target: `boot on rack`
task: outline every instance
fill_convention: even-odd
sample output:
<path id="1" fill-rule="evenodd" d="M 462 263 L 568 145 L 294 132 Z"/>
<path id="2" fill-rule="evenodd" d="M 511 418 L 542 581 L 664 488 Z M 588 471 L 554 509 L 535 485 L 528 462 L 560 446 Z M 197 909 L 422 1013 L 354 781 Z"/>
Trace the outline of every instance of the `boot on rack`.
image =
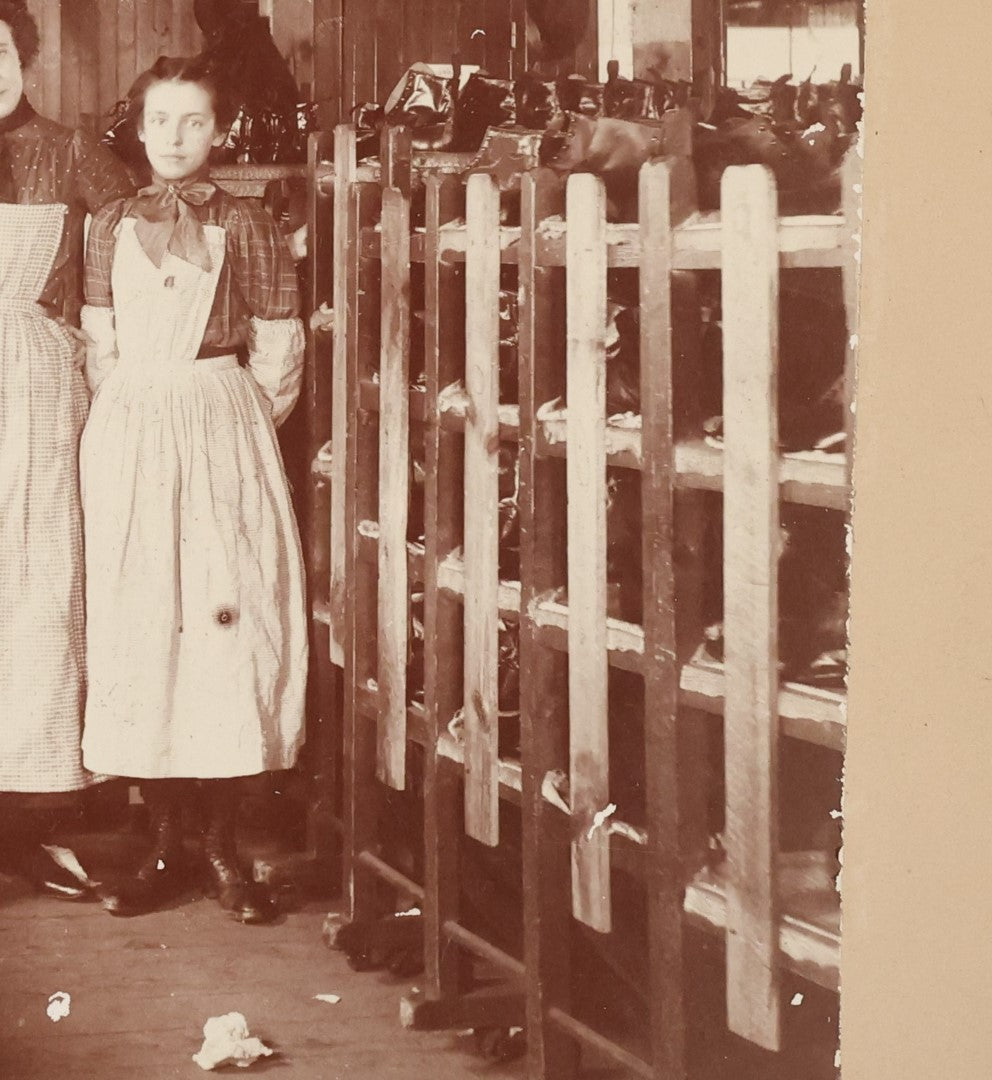
<path id="1" fill-rule="evenodd" d="M 268 890 L 243 873 L 238 861 L 236 843 L 236 824 L 239 792 L 237 779 L 210 779 L 202 782 L 206 819 L 204 847 L 208 878 L 208 895 L 214 896 L 220 905 L 236 921 L 252 926 L 272 922 L 277 914 L 277 908 Z"/>
<path id="2" fill-rule="evenodd" d="M 184 797 L 188 784 L 182 780 L 167 779 L 143 781 L 140 786 L 142 797 L 148 809 L 152 839 L 151 849 L 132 875 L 101 886 L 100 893 L 104 908 L 113 916 L 129 917 L 148 913 L 160 909 L 179 897 L 192 881 L 189 863 L 183 847 L 182 812 Z"/>

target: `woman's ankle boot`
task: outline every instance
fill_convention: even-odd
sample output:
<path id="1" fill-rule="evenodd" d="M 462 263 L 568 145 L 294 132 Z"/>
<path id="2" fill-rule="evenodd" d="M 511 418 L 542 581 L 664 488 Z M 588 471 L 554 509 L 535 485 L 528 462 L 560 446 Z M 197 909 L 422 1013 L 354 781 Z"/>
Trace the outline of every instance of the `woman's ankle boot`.
<path id="1" fill-rule="evenodd" d="M 189 865 L 183 847 L 182 821 L 183 783 L 171 780 L 145 781 L 141 785 L 142 796 L 148 809 L 152 836 L 151 848 L 144 859 L 131 875 L 101 888 L 100 892 L 103 905 L 110 914 L 121 917 L 130 917 L 158 910 L 177 898 L 190 883 Z"/>
<path id="2" fill-rule="evenodd" d="M 247 924 L 270 923 L 277 915 L 277 910 L 267 889 L 244 874 L 238 862 L 236 846 L 236 822 L 238 802 L 237 780 L 217 779 L 202 782 L 207 820 L 204 835 L 204 853 L 208 870 L 209 891 L 235 920 Z"/>

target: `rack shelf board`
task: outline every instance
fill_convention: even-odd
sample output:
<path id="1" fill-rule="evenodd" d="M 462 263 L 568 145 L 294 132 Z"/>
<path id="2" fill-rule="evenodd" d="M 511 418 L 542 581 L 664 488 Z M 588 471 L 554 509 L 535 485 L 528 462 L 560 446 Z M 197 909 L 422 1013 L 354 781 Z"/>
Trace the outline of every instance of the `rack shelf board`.
<path id="1" fill-rule="evenodd" d="M 844 694 L 795 682 L 781 684 L 778 705 L 781 734 L 840 751 L 844 749 L 846 738 L 846 699 Z M 682 668 L 680 676 L 680 700 L 683 705 L 714 715 L 722 715 L 724 707 L 724 668 L 720 662 L 710 659 L 700 649 Z M 636 673 L 643 671 L 644 633 L 640 625 L 611 617 L 607 621 L 607 641 L 610 665 Z M 547 596 L 533 604 L 529 613 L 544 644 L 561 651 L 568 651 L 569 606 L 557 596 Z M 438 584 L 446 593 L 459 599 L 464 598 L 464 573 L 460 556 L 453 552 L 438 567 Z M 520 617 L 521 587 L 518 581 L 501 581 L 499 585 L 500 618 L 515 622 Z M 378 527 L 376 523 L 362 521 L 359 525 L 362 558 L 374 562 L 377 556 Z M 423 581 L 423 545 L 408 542 L 409 576 L 411 583 Z"/>
<path id="2" fill-rule="evenodd" d="M 845 256 L 845 223 L 842 217 L 828 214 L 779 218 L 778 241 L 780 265 L 783 269 L 841 267 Z M 721 269 L 723 228 L 717 212 L 693 215 L 673 230 L 672 269 L 676 271 Z M 607 265 L 612 268 L 637 269 L 642 258 L 640 227 L 635 224 L 610 224 L 606 225 Z M 542 222 L 538 231 L 537 266 L 564 268 L 567 224 L 561 218 L 550 218 Z M 455 222 L 442 227 L 442 256 L 446 262 L 464 262 L 467 230 L 464 222 Z M 501 262 L 505 265 L 518 265 L 521 230 L 516 226 L 501 226 L 500 231 Z M 378 226 L 368 226 L 362 233 L 361 245 L 364 258 L 379 257 L 380 237 Z M 423 262 L 425 255 L 425 233 L 418 228 L 411 237 L 411 262 Z"/>
<path id="3" fill-rule="evenodd" d="M 840 944 L 840 899 L 829 876 L 827 855 L 819 851 L 780 854 L 778 868 L 778 885 L 781 910 L 779 937 L 779 951 L 787 969 L 831 991 L 839 989 Z M 699 873 L 686 889 L 684 908 L 691 920 L 711 930 L 725 932 L 727 928 L 727 866 L 723 864 Z"/>
<path id="4" fill-rule="evenodd" d="M 846 511 L 850 500 L 845 455 L 811 451 L 781 454 L 780 473 L 781 497 L 786 502 Z M 723 449 L 699 438 L 685 440 L 677 444 L 675 450 L 676 481 L 679 488 L 686 490 L 723 490 Z M 608 418 L 606 430 L 607 459 L 609 466 L 640 469 L 642 464 L 641 418 L 632 414 Z M 565 457 L 567 453 L 567 410 L 547 407 L 539 412 L 538 453 L 544 457 Z M 441 404 L 439 421 L 444 430 L 463 431 L 468 407 L 468 398 L 461 386 L 448 387 L 439 397 Z M 519 406 L 511 404 L 499 405 L 500 439 L 512 443 L 519 438 Z M 410 389 L 410 421 L 430 423 L 426 410 L 426 395 L 420 386 Z M 360 387 L 360 407 L 371 413 L 379 412 L 379 390 L 377 382 L 365 380 Z"/>
<path id="5" fill-rule="evenodd" d="M 817 851 L 781 855 L 779 865 L 780 897 L 783 909 L 780 933 L 780 949 L 787 969 L 829 990 L 837 990 L 839 982 L 840 918 L 839 898 L 828 876 L 826 855 Z M 725 864 L 697 873 L 685 890 L 684 908 L 688 919 L 713 931 L 727 931 L 727 872 Z M 619 820 L 610 820 L 611 861 L 638 875 L 643 871 L 642 857 L 649 841 L 645 829 Z M 500 799 L 519 806 L 522 792 L 522 766 L 518 761 L 502 759 L 499 764 Z M 429 745 L 425 711 L 420 704 L 408 706 L 408 738 L 424 747 Z M 436 753 L 457 768 L 464 768 L 464 748 L 454 737 L 446 733 L 437 740 Z M 378 711 L 378 688 L 368 681 L 360 689 L 356 700 L 362 716 L 374 721 Z M 545 789 L 544 800 L 560 811 L 563 826 L 568 822 L 568 808 Z"/>

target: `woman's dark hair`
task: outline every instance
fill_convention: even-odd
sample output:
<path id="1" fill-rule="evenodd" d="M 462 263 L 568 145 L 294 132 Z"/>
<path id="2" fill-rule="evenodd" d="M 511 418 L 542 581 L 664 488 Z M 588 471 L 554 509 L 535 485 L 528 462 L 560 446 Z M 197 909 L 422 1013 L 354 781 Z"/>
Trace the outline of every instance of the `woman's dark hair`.
<path id="1" fill-rule="evenodd" d="M 208 62 L 202 56 L 190 57 L 163 57 L 158 59 L 152 67 L 140 75 L 128 93 L 128 114 L 139 125 L 143 111 L 146 93 L 150 87 L 160 82 L 189 82 L 201 86 L 210 96 L 218 128 L 225 129 L 230 126 L 236 116 L 236 109 L 226 89 Z M 0 0 L 1 8 L 4 0 Z"/>
<path id="2" fill-rule="evenodd" d="M 40 42 L 37 22 L 27 9 L 24 0 L 0 0 L 0 22 L 6 23 L 10 30 L 13 41 L 16 48 L 21 68 L 25 69 L 34 61 L 39 52 Z"/>

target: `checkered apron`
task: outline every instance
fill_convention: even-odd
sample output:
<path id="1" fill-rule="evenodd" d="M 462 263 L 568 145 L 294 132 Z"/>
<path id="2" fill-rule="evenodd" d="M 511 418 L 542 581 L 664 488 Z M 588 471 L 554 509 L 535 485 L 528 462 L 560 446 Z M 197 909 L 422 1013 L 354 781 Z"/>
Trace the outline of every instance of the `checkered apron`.
<path id="1" fill-rule="evenodd" d="M 71 337 L 35 303 L 47 282 L 61 239 L 67 208 L 61 205 L 1 205 L 0 210 L 0 792 L 68 792 L 88 786 L 96 779 L 83 769 L 80 745 L 85 663 L 81 517 L 78 482 L 78 446 L 88 404 L 83 379 L 74 364 Z"/>

